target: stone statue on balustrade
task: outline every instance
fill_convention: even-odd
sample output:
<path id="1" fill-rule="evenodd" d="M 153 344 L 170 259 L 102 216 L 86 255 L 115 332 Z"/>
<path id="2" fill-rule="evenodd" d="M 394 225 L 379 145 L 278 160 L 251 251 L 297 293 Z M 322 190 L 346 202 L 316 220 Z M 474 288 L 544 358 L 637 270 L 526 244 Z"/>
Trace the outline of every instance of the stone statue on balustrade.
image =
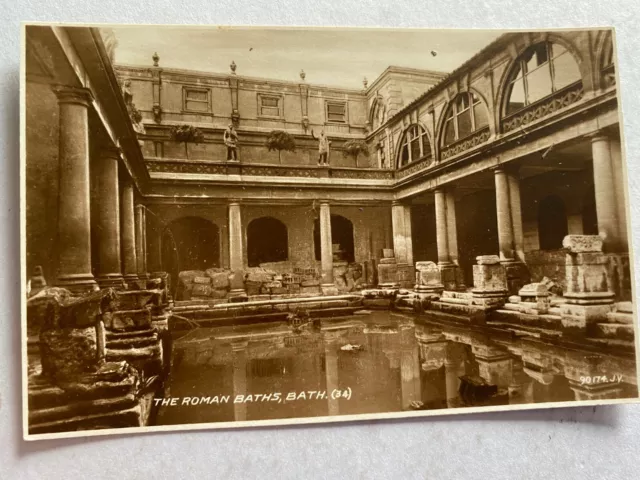
<path id="1" fill-rule="evenodd" d="M 321 130 L 319 137 L 316 137 L 312 128 L 311 133 L 312 138 L 319 141 L 319 156 L 318 165 L 323 166 L 329 166 L 329 158 L 331 141 L 326 137 L 324 130 Z"/>
<path id="2" fill-rule="evenodd" d="M 229 124 L 227 129 L 224 132 L 223 137 L 224 143 L 227 148 L 227 161 L 238 161 L 237 152 L 238 136 L 233 124 Z"/>

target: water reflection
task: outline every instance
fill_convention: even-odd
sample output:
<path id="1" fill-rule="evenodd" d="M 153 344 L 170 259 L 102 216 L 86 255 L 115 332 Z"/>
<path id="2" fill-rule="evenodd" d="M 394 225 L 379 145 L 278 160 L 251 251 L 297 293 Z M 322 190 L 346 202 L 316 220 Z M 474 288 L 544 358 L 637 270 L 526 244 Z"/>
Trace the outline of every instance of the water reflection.
<path id="1" fill-rule="evenodd" d="M 175 335 L 172 371 L 165 394 L 165 401 L 158 411 L 157 424 L 174 424 L 254 420 L 391 412 L 415 409 L 436 409 L 486 405 L 500 405 L 631 397 L 637 396 L 635 360 L 632 355 L 615 355 L 547 342 L 491 330 L 439 324 L 390 312 L 375 312 L 370 315 L 323 322 L 295 333 L 284 323 L 230 327 L 202 328 Z"/>

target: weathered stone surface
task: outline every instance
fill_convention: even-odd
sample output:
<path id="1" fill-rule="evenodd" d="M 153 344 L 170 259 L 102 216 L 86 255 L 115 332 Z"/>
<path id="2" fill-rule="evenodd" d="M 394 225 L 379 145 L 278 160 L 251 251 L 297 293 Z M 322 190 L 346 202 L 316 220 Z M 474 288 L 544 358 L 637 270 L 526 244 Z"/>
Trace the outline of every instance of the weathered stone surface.
<path id="1" fill-rule="evenodd" d="M 566 256 L 566 268 L 567 290 L 565 293 L 565 297 L 569 303 L 584 304 L 593 304 L 612 303 L 614 295 L 610 288 L 607 269 L 608 261 L 606 256 L 601 253 L 568 253 Z"/>
<path id="2" fill-rule="evenodd" d="M 214 289 L 227 289 L 229 286 L 229 272 L 221 272 L 217 273 L 213 273 L 209 274 L 211 287 Z"/>
<path id="3" fill-rule="evenodd" d="M 378 264 L 379 265 L 385 264 L 386 265 L 396 264 L 397 263 L 395 258 L 393 257 L 387 257 L 379 259 Z"/>
<path id="4" fill-rule="evenodd" d="M 43 374 L 50 377 L 55 381 L 60 381 L 76 377 L 80 375 L 96 371 L 99 363 L 98 351 L 97 334 L 95 326 L 81 328 L 74 328 L 70 327 L 57 329 L 43 330 L 40 335 L 40 348 Z"/>
<path id="5" fill-rule="evenodd" d="M 599 235 L 566 235 L 563 240 L 563 247 L 573 253 L 602 252 L 603 240 Z"/>
<path id="6" fill-rule="evenodd" d="M 394 258 L 394 250 L 385 248 L 386 249 L 382 249 L 382 258 Z"/>
<path id="7" fill-rule="evenodd" d="M 206 277 L 193 277 L 193 282 L 194 284 L 203 285 L 210 285 L 211 281 L 211 279 L 210 278 L 205 276 Z"/>
<path id="8" fill-rule="evenodd" d="M 395 285 L 397 282 L 397 264 L 384 264 L 380 263 L 378 266 L 378 279 L 379 285 L 386 285 L 390 284 Z"/>
<path id="9" fill-rule="evenodd" d="M 478 265 L 495 265 L 500 263 L 500 259 L 499 256 L 495 255 L 482 255 L 476 257 L 476 261 Z"/>
<path id="10" fill-rule="evenodd" d="M 443 287 L 440 274 L 440 270 L 435 262 L 427 261 L 421 261 L 415 263 L 416 273 L 416 289 L 424 289 L 424 287 L 435 289 L 442 289 Z"/>
<path id="11" fill-rule="evenodd" d="M 230 273 L 228 277 L 230 290 L 242 290 L 245 288 L 244 281 L 244 275 L 242 271 L 236 271 Z"/>
<path id="12" fill-rule="evenodd" d="M 548 296 L 549 294 L 548 290 L 545 284 L 541 283 L 532 283 L 526 285 L 521 288 L 518 294 L 524 301 L 526 297 L 527 298 L 535 298 L 539 296 Z"/>
<path id="13" fill-rule="evenodd" d="M 507 292 L 507 282 L 506 273 L 504 267 L 498 263 L 496 264 L 479 264 L 473 266 L 474 292 L 482 293 L 483 292 Z"/>
<path id="14" fill-rule="evenodd" d="M 201 284 L 194 284 L 192 288 L 192 296 L 195 297 L 205 297 L 210 295 L 212 290 L 210 285 L 209 284 L 205 285 Z"/>
<path id="15" fill-rule="evenodd" d="M 150 326 L 152 317 L 149 307 L 144 309 L 111 312 L 104 315 L 104 321 L 105 327 L 109 330 L 122 330 L 145 327 Z"/>
<path id="16" fill-rule="evenodd" d="M 245 281 L 251 282 L 262 283 L 268 283 L 272 281 L 276 274 L 275 272 L 270 271 L 260 268 L 249 268 L 246 273 L 245 277 Z"/>

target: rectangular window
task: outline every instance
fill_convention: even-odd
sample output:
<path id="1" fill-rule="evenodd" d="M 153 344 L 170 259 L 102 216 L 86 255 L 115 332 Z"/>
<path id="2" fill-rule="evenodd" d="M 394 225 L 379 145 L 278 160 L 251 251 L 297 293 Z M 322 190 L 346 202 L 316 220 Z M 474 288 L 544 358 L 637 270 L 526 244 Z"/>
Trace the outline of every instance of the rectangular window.
<path id="1" fill-rule="evenodd" d="M 346 123 L 346 103 L 340 102 L 327 102 L 326 107 L 326 114 L 327 122 Z"/>
<path id="2" fill-rule="evenodd" d="M 275 96 L 267 96 L 259 95 L 259 99 L 260 113 L 261 116 L 280 117 L 282 116 L 281 105 L 282 98 Z"/>
<path id="3" fill-rule="evenodd" d="M 155 157 L 160 158 L 164 157 L 164 146 L 163 142 L 159 142 L 158 141 L 154 142 Z"/>
<path id="4" fill-rule="evenodd" d="M 185 87 L 183 91 L 183 108 L 185 111 L 202 112 L 210 112 L 209 89 L 201 89 Z"/>

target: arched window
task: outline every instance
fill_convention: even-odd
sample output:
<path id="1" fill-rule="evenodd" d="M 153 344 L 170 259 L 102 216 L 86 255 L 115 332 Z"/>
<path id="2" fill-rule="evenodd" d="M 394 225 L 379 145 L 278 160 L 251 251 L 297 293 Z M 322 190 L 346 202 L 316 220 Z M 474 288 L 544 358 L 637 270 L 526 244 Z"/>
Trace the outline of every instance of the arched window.
<path id="1" fill-rule="evenodd" d="M 579 68 L 572 54 L 564 47 L 557 43 L 544 42 L 529 47 L 517 60 L 509 76 L 506 97 L 505 114 L 509 115 L 558 91 L 581 80 Z"/>
<path id="2" fill-rule="evenodd" d="M 271 217 L 263 217 L 252 220 L 247 227 L 247 248 L 248 266 L 253 267 L 258 266 L 262 263 L 286 261 L 288 257 L 288 236 L 287 227 L 281 221 Z"/>
<path id="3" fill-rule="evenodd" d="M 419 124 L 413 124 L 406 129 L 401 139 L 399 155 L 397 163 L 398 168 L 418 160 L 424 157 L 428 158 L 431 157 L 431 150 L 429 141 L 425 130 Z"/>
<path id="4" fill-rule="evenodd" d="M 553 195 L 544 198 L 539 204 L 538 217 L 538 224 L 539 246 L 540 250 L 553 250 L 562 248 L 562 243 L 564 238 L 568 233 L 568 226 L 567 217 L 563 200 L 557 196 Z"/>
<path id="5" fill-rule="evenodd" d="M 483 104 L 479 97 L 472 92 L 462 92 L 450 104 L 447 113 L 444 126 L 444 133 L 442 139 L 442 146 L 447 146 L 470 135 L 474 132 L 488 125 L 488 116 L 486 108 Z"/>

